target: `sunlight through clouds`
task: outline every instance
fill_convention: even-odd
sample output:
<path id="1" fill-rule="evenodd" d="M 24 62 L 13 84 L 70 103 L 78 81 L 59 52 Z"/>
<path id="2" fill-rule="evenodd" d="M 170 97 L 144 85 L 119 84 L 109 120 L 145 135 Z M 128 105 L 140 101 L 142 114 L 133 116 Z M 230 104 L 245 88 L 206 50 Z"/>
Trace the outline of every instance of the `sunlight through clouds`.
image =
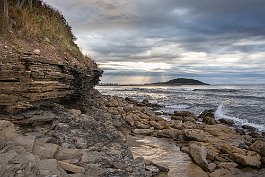
<path id="1" fill-rule="evenodd" d="M 265 83 L 265 13 L 264 8 L 265 4 L 264 0 L 239 1 L 223 0 L 221 1 L 197 0 L 104 0 L 100 1 L 96 0 L 79 0 L 75 1 L 55 0 L 43 0 L 59 9 L 73 28 L 73 32 L 78 38 L 77 43 L 80 47 L 82 52 L 90 56 L 105 70 L 103 80 L 107 79 L 116 81 L 118 77 L 125 78 L 130 76 L 133 80 L 137 77 L 141 77 L 143 82 L 158 80 L 163 72 L 163 78 L 172 79 L 179 77 L 196 78 L 205 82 L 213 84 L 222 82 L 229 83 L 248 83 L 248 82 L 260 84 Z M 141 81 L 139 78 L 137 82 Z"/>

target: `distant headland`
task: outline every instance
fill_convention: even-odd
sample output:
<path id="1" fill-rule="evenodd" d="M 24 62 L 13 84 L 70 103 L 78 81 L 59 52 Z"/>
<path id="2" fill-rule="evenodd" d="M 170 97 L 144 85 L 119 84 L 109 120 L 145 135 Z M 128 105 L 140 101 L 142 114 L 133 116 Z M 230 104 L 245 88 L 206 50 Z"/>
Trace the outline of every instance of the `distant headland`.
<path id="1" fill-rule="evenodd" d="M 174 79 L 164 82 L 151 83 L 141 84 L 126 84 L 110 83 L 101 83 L 98 85 L 103 86 L 151 86 L 149 85 L 154 86 L 173 86 L 190 85 L 211 85 L 206 83 L 205 83 L 201 81 L 193 79 L 181 78 L 176 78 L 178 79 Z"/>
<path id="2" fill-rule="evenodd" d="M 182 78 L 179 78 L 175 79 L 164 82 L 152 83 L 148 85 L 170 85 L 174 86 L 185 85 L 209 85 L 209 84 L 202 82 L 198 80 L 192 79 Z"/>

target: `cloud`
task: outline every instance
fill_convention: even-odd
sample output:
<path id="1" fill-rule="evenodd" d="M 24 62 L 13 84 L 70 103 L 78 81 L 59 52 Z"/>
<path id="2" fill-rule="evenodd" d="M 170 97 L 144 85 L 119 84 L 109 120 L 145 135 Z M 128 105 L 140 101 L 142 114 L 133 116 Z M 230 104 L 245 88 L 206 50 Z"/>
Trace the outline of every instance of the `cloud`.
<path id="1" fill-rule="evenodd" d="M 120 74 L 120 76 L 129 73 L 132 75 L 139 75 L 145 68 L 145 72 L 142 77 L 148 74 L 151 78 L 155 69 L 159 74 L 162 70 L 163 76 L 174 77 L 183 76 L 200 78 L 213 83 L 228 82 L 229 78 L 239 78 L 235 82 L 243 83 L 252 82 L 264 84 L 265 68 L 265 10 L 264 12 L 265 1 L 261 0 L 244 0 L 238 1 L 224 0 L 220 1 L 206 0 L 143 0 L 88 0 L 65 1 L 63 0 L 44 0 L 48 3 L 59 9 L 65 16 L 72 26 L 75 34 L 78 38 L 78 43 L 84 53 L 88 54 L 95 58 L 106 71 L 104 76 L 109 79 Z M 158 65 L 162 63 L 168 66 L 167 68 L 159 67 L 152 69 L 139 67 L 139 63 L 142 65 Z M 212 79 L 213 74 L 217 79 Z"/>

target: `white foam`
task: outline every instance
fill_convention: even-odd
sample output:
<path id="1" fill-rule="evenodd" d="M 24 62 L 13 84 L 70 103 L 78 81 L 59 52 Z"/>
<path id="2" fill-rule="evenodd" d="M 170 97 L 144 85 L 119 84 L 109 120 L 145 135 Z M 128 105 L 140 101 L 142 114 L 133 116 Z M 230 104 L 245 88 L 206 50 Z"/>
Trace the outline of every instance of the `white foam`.
<path id="1" fill-rule="evenodd" d="M 186 109 L 190 107 L 189 105 L 183 104 L 179 104 L 177 105 L 170 105 L 166 106 L 167 108 L 178 109 Z"/>
<path id="2" fill-rule="evenodd" d="M 259 125 L 254 123 L 251 123 L 244 119 L 241 119 L 239 118 L 226 115 L 227 113 L 225 109 L 225 108 L 224 104 L 220 104 L 214 114 L 216 120 L 223 119 L 221 118 L 232 120 L 238 125 L 242 126 L 243 125 L 248 125 L 254 127 L 260 131 L 264 131 L 265 129 L 265 127 L 263 125 Z"/>

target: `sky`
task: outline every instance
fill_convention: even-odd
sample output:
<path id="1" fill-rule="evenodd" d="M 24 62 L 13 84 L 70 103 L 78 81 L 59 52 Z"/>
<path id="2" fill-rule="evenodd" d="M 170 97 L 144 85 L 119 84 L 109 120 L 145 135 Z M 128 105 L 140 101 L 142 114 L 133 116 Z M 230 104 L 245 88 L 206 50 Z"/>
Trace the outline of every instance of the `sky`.
<path id="1" fill-rule="evenodd" d="M 137 84 L 144 83 L 160 82 L 178 78 L 189 78 L 198 79 L 209 84 L 265 84 L 265 0 L 239 0 L 235 1 L 229 0 L 77 0 L 73 1 L 67 0 L 43 0 L 61 12 L 72 27 L 79 46 L 83 53 L 92 57 L 105 72 L 101 79 L 103 83 Z"/>

